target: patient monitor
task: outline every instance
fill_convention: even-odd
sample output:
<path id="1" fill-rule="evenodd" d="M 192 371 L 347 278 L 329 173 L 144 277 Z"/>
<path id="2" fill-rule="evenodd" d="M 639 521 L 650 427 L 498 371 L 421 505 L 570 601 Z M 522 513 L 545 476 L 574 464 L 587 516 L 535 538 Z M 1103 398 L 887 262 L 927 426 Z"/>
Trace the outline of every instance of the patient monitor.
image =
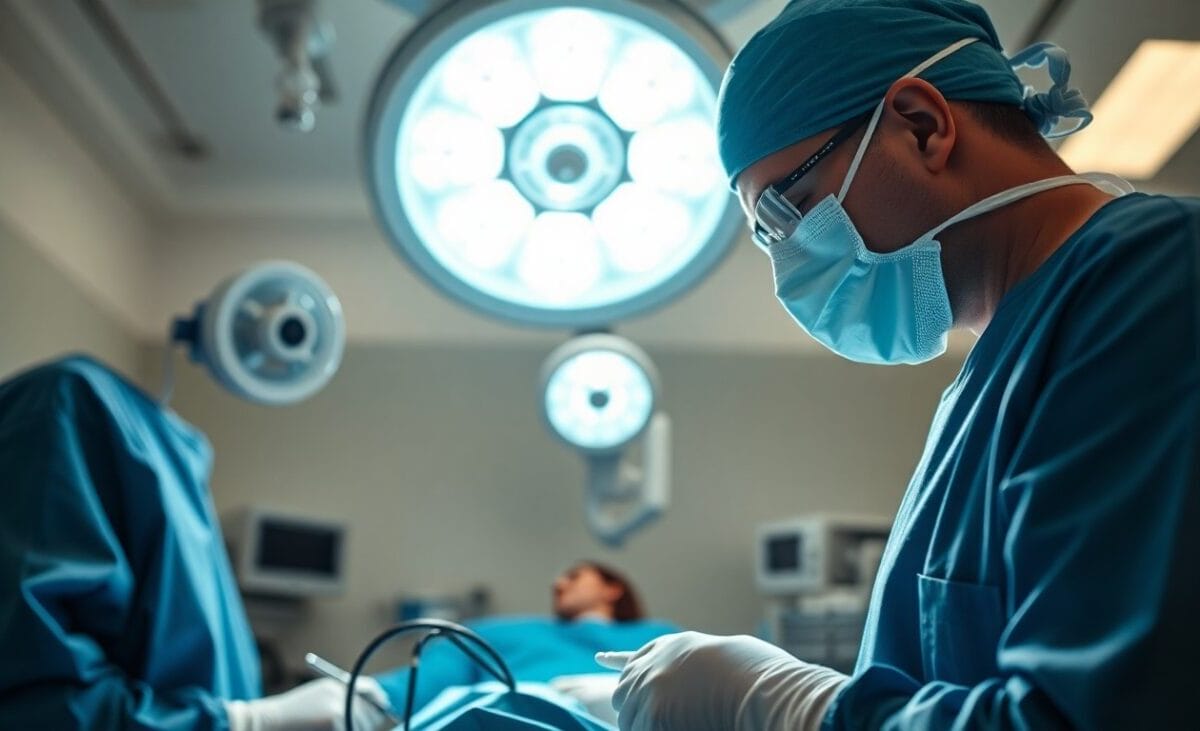
<path id="1" fill-rule="evenodd" d="M 891 524 L 890 519 L 868 516 L 845 516 L 811 515 L 763 525 L 758 530 L 756 573 L 758 587 L 765 594 L 778 596 L 844 590 L 855 592 L 869 592 Z"/>
<path id="2" fill-rule="evenodd" d="M 888 518 L 859 515 L 806 515 L 758 527 L 755 554 L 756 583 L 765 600 L 763 630 L 765 638 L 802 659 L 849 672 L 854 668 L 870 595 L 891 524 Z"/>
<path id="3" fill-rule="evenodd" d="M 222 525 L 239 585 L 244 593 L 301 599 L 310 597 L 340 595 L 344 590 L 344 553 L 346 529 L 339 523 L 298 516 L 260 507 L 247 507 L 223 516 Z"/>
<path id="4" fill-rule="evenodd" d="M 270 692 L 280 692 L 290 687 L 288 665 L 280 648 L 290 629 L 310 617 L 314 599 L 342 595 L 345 587 L 346 525 L 337 522 L 285 512 L 262 506 L 249 506 L 221 514 L 222 530 L 249 622 L 262 658 L 264 687 Z"/>

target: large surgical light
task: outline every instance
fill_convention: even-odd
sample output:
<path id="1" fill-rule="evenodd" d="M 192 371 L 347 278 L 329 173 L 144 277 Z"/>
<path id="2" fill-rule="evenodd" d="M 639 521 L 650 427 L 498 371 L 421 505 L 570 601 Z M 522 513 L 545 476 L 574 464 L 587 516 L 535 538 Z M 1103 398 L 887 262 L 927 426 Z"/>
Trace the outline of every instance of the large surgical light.
<path id="1" fill-rule="evenodd" d="M 669 501 L 670 471 L 670 420 L 665 414 L 656 411 L 659 383 L 657 371 L 647 355 L 630 341 L 604 333 L 577 337 L 555 350 L 542 366 L 542 413 L 551 431 L 565 443 L 581 452 L 588 466 L 586 515 L 589 527 L 597 538 L 611 545 L 619 545 L 624 539 L 661 515 Z M 641 439 L 643 466 L 634 466 L 625 459 L 625 451 Z"/>
<path id="2" fill-rule="evenodd" d="M 740 230 L 738 208 L 728 192 L 717 157 L 714 127 L 716 93 L 729 52 L 715 31 L 679 1 L 604 0 L 580 2 L 452 0 L 439 6 L 396 49 L 379 78 L 367 115 L 365 168 L 376 213 L 395 248 L 423 275 L 450 296 L 487 313 L 526 324 L 582 327 L 603 325 L 665 303 L 702 279 L 718 262 Z"/>

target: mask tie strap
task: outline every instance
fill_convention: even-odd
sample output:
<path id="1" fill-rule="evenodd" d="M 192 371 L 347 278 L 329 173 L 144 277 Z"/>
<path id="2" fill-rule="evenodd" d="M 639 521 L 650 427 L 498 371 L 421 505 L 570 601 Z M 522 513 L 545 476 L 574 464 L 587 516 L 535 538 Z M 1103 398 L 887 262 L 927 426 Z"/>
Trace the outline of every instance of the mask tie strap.
<path id="1" fill-rule="evenodd" d="M 840 202 L 844 201 L 853 180 L 858 170 L 869 143 L 881 117 L 883 111 L 885 100 L 881 100 L 873 113 L 862 142 L 858 148 L 836 199 Z M 977 38 L 972 37 L 962 39 L 951 45 L 919 64 L 901 78 L 908 78 L 917 76 L 932 66 L 964 47 L 981 40 Z"/>
<path id="2" fill-rule="evenodd" d="M 965 209 L 922 236 L 921 240 L 934 238 L 944 230 L 960 222 L 985 214 L 1013 203 L 1049 190 L 1074 185 L 1089 184 L 1107 192 L 1111 192 L 1121 195 L 1132 191 L 1132 187 L 1124 181 L 1113 176 L 1085 174 L 1053 177 L 1033 182 L 994 194 Z"/>

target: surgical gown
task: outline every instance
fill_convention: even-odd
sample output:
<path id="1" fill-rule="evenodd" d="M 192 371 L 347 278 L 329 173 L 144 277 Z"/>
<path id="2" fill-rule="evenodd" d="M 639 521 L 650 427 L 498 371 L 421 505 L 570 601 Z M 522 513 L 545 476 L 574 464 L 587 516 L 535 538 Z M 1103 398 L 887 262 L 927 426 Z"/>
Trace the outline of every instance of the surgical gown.
<path id="1" fill-rule="evenodd" d="M 1038 269 L 1008 292 L 936 411 L 926 450 L 900 507 L 875 586 L 856 674 L 826 717 L 826 729 L 1059 728 L 1116 729 L 1195 729 L 1200 657 L 1200 243 L 1200 200 L 1132 195 L 1109 202 Z"/>
<path id="2" fill-rule="evenodd" d="M 468 625 L 493 647 L 507 663 L 516 680 L 524 682 L 547 682 L 559 676 L 606 672 L 594 662 L 596 652 L 611 650 L 635 650 L 657 637 L 679 631 L 678 626 L 658 621 L 611 622 L 587 619 L 569 622 L 542 617 L 505 617 L 475 621 Z M 474 664 L 448 641 L 433 641 L 422 651 L 413 708 L 419 709 L 448 687 L 469 685 L 494 679 Z M 407 696 L 408 669 L 401 669 L 376 677 L 389 695 L 394 708 L 404 709 Z"/>
<path id="3" fill-rule="evenodd" d="M 150 729 L 169 730 L 224 728 L 227 723 L 222 699 L 246 699 L 260 695 L 258 657 L 231 573 L 207 489 L 211 450 L 202 435 L 96 361 L 75 357 L 29 371 L 0 386 L 0 649 L 0 727 L 18 729 Z"/>

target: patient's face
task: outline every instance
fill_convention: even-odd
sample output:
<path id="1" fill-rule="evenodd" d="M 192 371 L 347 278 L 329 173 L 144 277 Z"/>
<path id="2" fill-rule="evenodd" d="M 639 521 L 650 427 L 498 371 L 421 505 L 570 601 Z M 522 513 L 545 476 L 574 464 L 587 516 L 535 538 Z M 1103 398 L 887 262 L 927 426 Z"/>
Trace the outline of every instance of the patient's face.
<path id="1" fill-rule="evenodd" d="M 558 577 L 553 585 L 553 602 L 554 612 L 560 619 L 575 620 L 585 615 L 612 618 L 613 603 L 619 598 L 620 588 L 607 584 L 596 570 L 590 566 L 582 565 L 571 568 Z"/>

